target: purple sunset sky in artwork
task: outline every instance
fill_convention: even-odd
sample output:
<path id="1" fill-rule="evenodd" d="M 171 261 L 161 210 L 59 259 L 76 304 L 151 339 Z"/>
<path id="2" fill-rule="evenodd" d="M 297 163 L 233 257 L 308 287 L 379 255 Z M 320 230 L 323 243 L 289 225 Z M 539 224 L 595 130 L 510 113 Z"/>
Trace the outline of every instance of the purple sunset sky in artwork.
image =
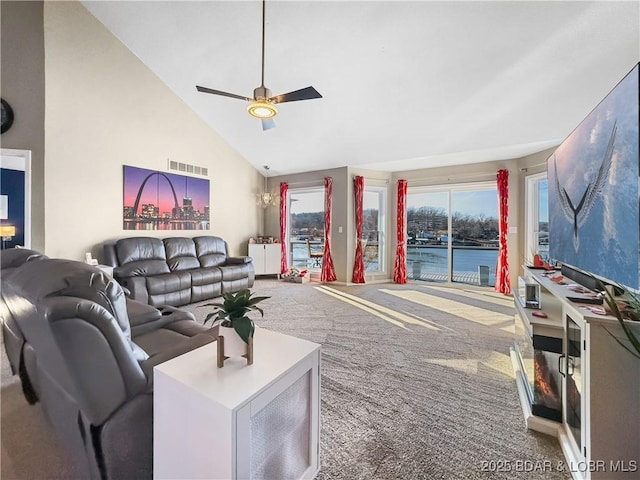
<path id="1" fill-rule="evenodd" d="M 139 206 L 151 203 L 160 207 L 160 214 L 171 211 L 174 206 L 174 197 L 168 182 L 164 176 L 170 179 L 174 187 L 179 206 L 182 206 L 183 197 L 191 197 L 194 209 L 204 213 L 204 207 L 209 205 L 209 181 L 204 179 L 128 166 L 124 166 L 124 185 L 123 206 L 133 206 L 139 190 L 145 178 L 156 172 L 160 174 L 150 177 L 145 185 L 140 199 Z"/>

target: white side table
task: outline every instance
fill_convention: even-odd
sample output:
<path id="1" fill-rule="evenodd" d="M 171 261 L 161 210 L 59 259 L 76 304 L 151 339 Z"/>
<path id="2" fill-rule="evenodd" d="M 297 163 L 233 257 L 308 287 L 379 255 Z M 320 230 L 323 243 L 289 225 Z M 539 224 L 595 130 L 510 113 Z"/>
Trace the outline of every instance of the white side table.
<path id="1" fill-rule="evenodd" d="M 223 369 L 216 366 L 216 342 L 206 345 L 154 367 L 154 479 L 178 478 L 237 479 L 266 478 L 291 479 L 313 479 L 319 470 L 320 396 L 320 345 L 293 337 L 256 327 L 254 338 L 254 364 L 249 366 L 242 357 L 226 359 Z"/>

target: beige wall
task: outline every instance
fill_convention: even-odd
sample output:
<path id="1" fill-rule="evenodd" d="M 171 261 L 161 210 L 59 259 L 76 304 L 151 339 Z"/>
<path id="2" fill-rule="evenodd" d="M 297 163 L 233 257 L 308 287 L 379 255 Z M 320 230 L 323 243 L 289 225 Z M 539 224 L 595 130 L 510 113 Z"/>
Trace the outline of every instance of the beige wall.
<path id="1" fill-rule="evenodd" d="M 46 52 L 45 187 L 46 222 L 46 253 L 51 256 L 81 259 L 88 250 L 100 259 L 102 242 L 133 235 L 164 237 L 179 235 L 197 236 L 202 231 L 172 232 L 136 232 L 123 230 L 122 218 L 123 164 L 166 171 L 168 159 L 208 167 L 211 193 L 211 230 L 205 233 L 221 236 L 228 242 L 231 254 L 247 254 L 247 239 L 259 231 L 263 223 L 262 212 L 256 205 L 256 194 L 260 189 L 263 177 L 185 104 L 78 2 L 46 2 L 44 8 L 44 28 Z"/>
<path id="2" fill-rule="evenodd" d="M 45 114 L 44 109 L 45 86 L 43 12 L 43 1 L 11 2 L 2 1 L 0 5 L 1 22 L 0 29 L 0 42 L 2 66 L 0 83 L 1 95 L 12 107 L 15 119 L 12 127 L 1 136 L 0 143 L 3 148 L 25 150 L 31 151 L 32 198 L 31 219 L 31 247 L 42 252 L 45 246 L 44 172 L 44 144 L 45 140 L 44 123 Z"/>
<path id="3" fill-rule="evenodd" d="M 391 173 L 353 168 L 344 168 L 273 177 L 269 179 L 271 192 L 278 191 L 280 182 L 288 182 L 292 188 L 299 187 L 320 186 L 324 177 L 330 175 L 333 179 L 333 195 L 332 251 L 338 282 L 349 283 L 351 279 L 355 252 L 354 206 L 353 195 L 353 176 L 359 175 L 365 176 L 365 185 L 387 186 L 387 243 L 384 275 L 370 275 L 366 277 L 367 282 L 392 278 L 396 246 L 396 217 L 397 179 L 407 179 L 409 187 L 483 182 L 495 181 L 498 170 L 506 168 L 509 172 L 509 225 L 516 228 L 516 232 L 508 235 L 508 259 L 510 267 L 510 279 L 512 286 L 517 285 L 517 276 L 522 273 L 521 267 L 524 257 L 525 197 L 525 175 L 546 171 L 546 160 L 554 149 L 550 149 L 522 158 L 476 164 L 424 169 Z M 279 207 L 269 207 L 265 213 L 265 234 L 279 238 Z M 338 230 L 340 226 L 344 227 L 341 234 Z"/>

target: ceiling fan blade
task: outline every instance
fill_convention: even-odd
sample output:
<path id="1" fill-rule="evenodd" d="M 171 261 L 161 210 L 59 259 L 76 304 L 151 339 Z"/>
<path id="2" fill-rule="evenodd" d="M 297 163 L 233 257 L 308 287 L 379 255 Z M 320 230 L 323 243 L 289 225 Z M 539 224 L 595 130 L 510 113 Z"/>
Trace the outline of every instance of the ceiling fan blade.
<path id="1" fill-rule="evenodd" d="M 261 121 L 262 123 L 262 127 L 263 131 L 264 131 L 275 128 L 276 126 L 275 121 L 272 119 L 263 119 Z"/>
<path id="2" fill-rule="evenodd" d="M 280 103 L 296 101 L 313 99 L 318 98 L 322 98 L 322 96 L 314 87 L 310 86 L 305 88 L 287 93 L 278 95 L 270 98 L 276 103 Z"/>
<path id="3" fill-rule="evenodd" d="M 212 94 L 224 96 L 238 99 L 252 102 L 255 99 L 247 97 L 230 93 L 212 89 L 205 87 L 200 86 L 196 86 L 196 88 L 199 92 Z"/>

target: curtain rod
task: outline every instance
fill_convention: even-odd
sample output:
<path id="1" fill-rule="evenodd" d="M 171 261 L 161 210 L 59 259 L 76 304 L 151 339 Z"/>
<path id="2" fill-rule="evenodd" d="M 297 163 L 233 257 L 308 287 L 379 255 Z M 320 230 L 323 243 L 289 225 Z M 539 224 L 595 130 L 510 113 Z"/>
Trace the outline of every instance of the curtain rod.
<path id="1" fill-rule="evenodd" d="M 294 187 L 317 186 L 323 186 L 324 184 L 324 176 L 323 179 L 314 180 L 310 180 L 305 182 L 278 182 L 281 183 L 287 183 L 288 187 L 296 186 Z"/>
<path id="2" fill-rule="evenodd" d="M 476 179 L 486 177 L 491 177 L 496 178 L 497 174 L 497 171 L 493 173 L 477 174 L 462 175 L 448 176 L 438 176 L 419 178 L 414 179 L 406 178 L 407 182 L 417 182 L 424 181 L 439 180 L 446 179 L 447 181 L 454 180 L 474 178 Z M 404 179 L 399 177 L 398 179 Z"/>
<path id="3" fill-rule="evenodd" d="M 526 172 L 531 168 L 535 168 L 544 165 L 546 166 L 547 165 L 547 161 L 546 160 L 543 162 L 532 165 L 520 168 L 520 171 L 522 172 Z"/>
<path id="4" fill-rule="evenodd" d="M 386 184 L 390 183 L 390 180 L 388 179 L 372 178 L 366 177 L 362 177 L 366 180 L 372 181 L 385 182 Z M 352 179 L 354 179 L 360 175 L 354 175 L 353 174 Z"/>

